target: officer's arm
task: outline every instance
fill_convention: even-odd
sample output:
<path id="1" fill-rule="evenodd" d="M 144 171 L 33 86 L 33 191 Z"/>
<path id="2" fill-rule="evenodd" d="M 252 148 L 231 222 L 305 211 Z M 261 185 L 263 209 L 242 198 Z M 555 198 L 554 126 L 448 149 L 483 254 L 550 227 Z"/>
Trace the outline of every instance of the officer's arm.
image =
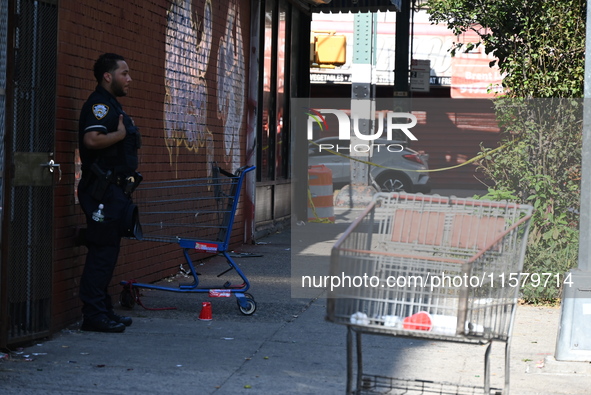
<path id="1" fill-rule="evenodd" d="M 119 122 L 117 130 L 113 132 L 107 133 L 103 133 L 96 131 L 90 131 L 85 133 L 83 140 L 85 146 L 89 149 L 101 149 L 106 148 L 124 139 L 126 135 L 126 130 L 123 121 L 123 117 L 122 113 L 119 117 Z"/>

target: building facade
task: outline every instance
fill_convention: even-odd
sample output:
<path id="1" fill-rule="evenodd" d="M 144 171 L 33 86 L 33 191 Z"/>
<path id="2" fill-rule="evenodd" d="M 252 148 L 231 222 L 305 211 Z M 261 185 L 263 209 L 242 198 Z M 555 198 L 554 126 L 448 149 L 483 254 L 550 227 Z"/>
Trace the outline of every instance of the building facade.
<path id="1" fill-rule="evenodd" d="M 0 346 L 24 342 L 48 335 L 80 319 L 78 288 L 86 251 L 79 239 L 86 222 L 77 203 L 76 189 L 80 174 L 78 147 L 78 119 L 81 106 L 96 85 L 92 71 L 94 61 L 103 52 L 115 52 L 125 56 L 133 80 L 128 95 L 120 100 L 127 113 L 133 118 L 142 136 L 139 170 L 147 181 L 210 177 L 213 163 L 231 173 L 246 165 L 255 165 L 257 170 L 248 174 L 237 212 L 231 244 L 247 243 L 290 217 L 289 95 L 307 95 L 309 63 L 301 60 L 299 43 L 309 38 L 310 4 L 298 1 L 200 0 L 135 0 L 126 2 L 79 0 L 0 0 L 0 111 L 2 210 L 0 277 Z M 178 272 L 179 249 L 173 245 L 124 240 L 111 291 L 117 293 L 117 281 L 133 278 L 149 283 Z"/>
<path id="2" fill-rule="evenodd" d="M 382 104 L 404 95 L 402 101 L 417 118 L 418 124 L 413 129 L 419 140 L 410 144 L 413 149 L 424 152 L 429 155 L 430 183 L 434 189 L 486 189 L 485 184 L 493 185 L 482 172 L 477 171 L 478 163 L 469 161 L 480 154 L 482 147 L 496 147 L 500 132 L 491 100 L 500 89 L 502 78 L 498 68 L 488 66 L 494 57 L 486 53 L 483 44 L 465 52 L 459 50 L 453 58 L 450 51 L 454 43 L 478 42 L 478 37 L 473 31 L 457 36 L 443 24 L 432 24 L 425 9 L 420 7 L 409 10 L 410 17 L 408 50 L 410 67 L 402 73 L 409 83 L 403 93 L 398 91 L 395 72 L 400 51 L 396 47 L 401 44 L 399 24 L 403 23 L 400 12 L 379 12 L 374 14 L 372 24 L 373 38 L 373 54 L 370 77 L 374 94 Z M 342 51 L 346 54 L 343 64 L 315 64 L 311 69 L 311 96 L 318 98 L 351 96 L 355 77 L 354 59 L 362 49 L 355 47 L 358 30 L 355 13 L 313 13 L 311 31 L 317 42 L 328 37 L 341 37 L 346 44 Z M 382 109 L 387 111 L 395 106 L 391 105 Z M 411 77 L 407 78 L 409 70 Z"/>

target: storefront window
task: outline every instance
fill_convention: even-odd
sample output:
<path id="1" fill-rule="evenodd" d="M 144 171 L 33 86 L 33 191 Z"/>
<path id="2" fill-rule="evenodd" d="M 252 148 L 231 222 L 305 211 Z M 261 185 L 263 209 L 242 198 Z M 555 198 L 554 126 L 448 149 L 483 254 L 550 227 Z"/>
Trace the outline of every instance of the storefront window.
<path id="1" fill-rule="evenodd" d="M 289 106 L 288 100 L 289 96 L 288 88 L 289 76 L 289 52 L 287 46 L 287 32 L 290 31 L 288 24 L 290 20 L 289 15 L 289 5 L 285 0 L 279 2 L 278 23 L 278 30 L 277 39 L 278 43 L 277 56 L 277 87 L 276 91 L 277 97 L 276 122 L 276 139 L 275 174 L 278 179 L 288 179 L 289 147 L 288 126 L 289 116 L 288 112 Z"/>
<path id="2" fill-rule="evenodd" d="M 288 50 L 290 30 L 289 22 L 291 18 L 290 5 L 286 0 L 276 2 L 268 0 L 265 4 L 263 33 L 264 37 L 263 58 L 263 81 L 261 107 L 262 117 L 258 140 L 258 157 L 259 181 L 272 181 L 280 179 L 287 179 L 289 174 L 289 147 L 288 122 L 289 94 L 288 90 L 289 74 L 289 59 Z"/>
<path id="3" fill-rule="evenodd" d="M 275 64 L 275 40 L 274 27 L 276 24 L 276 3 L 272 1 L 265 2 L 264 21 L 264 37 L 263 60 L 263 96 L 261 105 L 262 115 L 262 121 L 258 148 L 259 152 L 258 158 L 259 162 L 258 166 L 260 170 L 260 181 L 268 181 L 274 179 L 274 149 L 275 135 L 271 131 L 275 122 L 275 87 L 276 83 L 273 65 Z"/>

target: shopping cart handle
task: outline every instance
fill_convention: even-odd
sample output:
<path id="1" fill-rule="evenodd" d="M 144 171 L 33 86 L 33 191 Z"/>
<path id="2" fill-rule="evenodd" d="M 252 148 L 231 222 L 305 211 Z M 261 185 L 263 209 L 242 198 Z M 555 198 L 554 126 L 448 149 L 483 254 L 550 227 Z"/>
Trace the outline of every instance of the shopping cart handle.
<path id="1" fill-rule="evenodd" d="M 232 173 L 218 166 L 213 166 L 214 170 L 228 177 L 240 177 L 244 174 L 253 170 L 257 167 L 255 166 L 243 166 L 236 170 L 236 173 Z"/>
<path id="2" fill-rule="evenodd" d="M 257 167 L 253 165 L 251 166 L 244 166 L 238 169 L 236 174 L 237 176 L 243 174 L 247 173 L 255 169 Z"/>

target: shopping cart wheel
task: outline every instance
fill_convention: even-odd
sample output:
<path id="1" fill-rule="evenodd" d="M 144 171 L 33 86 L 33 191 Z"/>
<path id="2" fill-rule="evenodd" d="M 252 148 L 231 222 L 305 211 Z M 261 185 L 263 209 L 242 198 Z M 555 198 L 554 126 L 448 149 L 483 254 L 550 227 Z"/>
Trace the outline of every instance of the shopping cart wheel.
<path id="1" fill-rule="evenodd" d="M 136 302 L 135 292 L 137 292 L 132 288 L 134 287 L 124 287 L 119 296 L 119 300 L 121 307 L 129 309 L 133 309 L 134 306 Z"/>
<path id="2" fill-rule="evenodd" d="M 245 315 L 249 315 L 253 314 L 256 310 L 256 303 L 252 297 L 245 297 L 244 300 L 248 306 L 244 307 L 240 304 L 240 300 L 237 300 L 238 307 L 241 313 Z"/>

